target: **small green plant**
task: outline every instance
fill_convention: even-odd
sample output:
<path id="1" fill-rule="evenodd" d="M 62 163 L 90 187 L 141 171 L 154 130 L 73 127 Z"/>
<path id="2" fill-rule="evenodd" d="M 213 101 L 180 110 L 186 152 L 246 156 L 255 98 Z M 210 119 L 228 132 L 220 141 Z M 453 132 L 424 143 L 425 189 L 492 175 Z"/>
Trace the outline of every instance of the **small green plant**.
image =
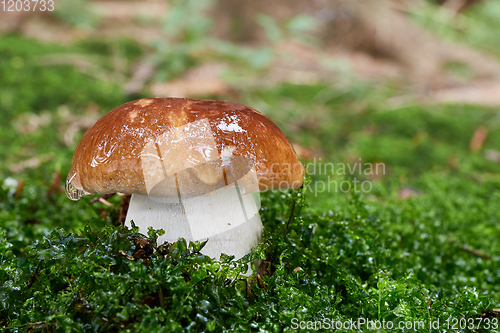
<path id="1" fill-rule="evenodd" d="M 54 12 L 55 17 L 70 26 L 86 29 L 92 29 L 96 27 L 100 20 L 99 14 L 93 9 L 88 1 L 84 0 L 65 0 L 67 1 L 58 2 L 54 7 L 55 11 Z"/>
<path id="2" fill-rule="evenodd" d="M 213 36 L 214 19 L 208 14 L 213 7 L 215 1 L 211 0 L 194 1 L 188 0 L 186 1 L 172 1 L 168 13 L 162 21 L 162 37 L 153 43 L 154 52 L 150 55 L 150 61 L 159 68 L 155 75 L 155 79 L 160 81 L 170 79 L 179 75 L 196 64 L 202 59 L 222 59 L 249 67 L 253 70 L 263 70 L 267 68 L 275 57 L 275 46 L 286 38 L 292 38 L 303 42 L 312 43 L 313 38 L 308 33 L 316 28 L 314 19 L 305 14 L 300 15 L 291 18 L 282 25 L 278 24 L 272 17 L 261 14 L 256 19 L 257 23 L 262 26 L 266 33 L 270 45 L 261 45 L 257 47 L 250 47 L 233 43 Z"/>

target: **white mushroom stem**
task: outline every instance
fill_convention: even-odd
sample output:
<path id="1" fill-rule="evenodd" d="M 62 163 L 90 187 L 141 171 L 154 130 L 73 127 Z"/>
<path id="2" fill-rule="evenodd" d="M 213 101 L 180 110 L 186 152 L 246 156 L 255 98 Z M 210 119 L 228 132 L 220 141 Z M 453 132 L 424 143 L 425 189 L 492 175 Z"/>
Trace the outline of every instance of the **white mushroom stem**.
<path id="1" fill-rule="evenodd" d="M 237 260 L 250 252 L 251 248 L 257 245 L 262 235 L 262 226 L 256 202 L 252 194 L 242 194 L 238 187 L 232 186 L 222 188 L 207 194 L 190 198 L 168 199 L 135 194 L 132 195 L 125 223 L 129 226 L 132 219 L 139 228 L 141 233 L 146 234 L 149 226 L 155 229 L 163 229 L 166 233 L 158 239 L 158 244 L 162 244 L 164 241 L 173 242 L 182 237 L 189 241 L 200 241 L 209 240 L 201 252 L 219 260 L 221 253 L 234 255 Z"/>

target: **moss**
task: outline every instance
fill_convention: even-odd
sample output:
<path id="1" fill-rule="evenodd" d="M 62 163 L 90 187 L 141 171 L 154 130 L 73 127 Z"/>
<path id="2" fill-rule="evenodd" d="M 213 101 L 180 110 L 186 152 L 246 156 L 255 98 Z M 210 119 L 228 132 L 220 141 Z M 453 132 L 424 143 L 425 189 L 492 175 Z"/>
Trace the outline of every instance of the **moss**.
<path id="1" fill-rule="evenodd" d="M 499 164 L 469 150 L 468 144 L 476 128 L 483 125 L 489 132 L 482 149 L 496 149 L 500 143 L 494 110 L 471 107 L 442 106 L 429 108 L 417 107 L 387 111 L 383 93 L 361 85 L 346 90 L 324 85 L 312 86 L 284 85 L 271 89 L 246 92 L 243 102 L 261 109 L 297 143 L 313 143 L 322 156 L 321 163 L 381 162 L 386 165 L 386 173 L 378 176 L 357 173 L 344 175 L 310 174 L 311 180 L 301 191 L 263 192 L 261 215 L 266 230 L 262 244 L 246 258 L 235 261 L 229 256 L 216 261 L 198 253 L 202 244 L 188 244 L 181 239 L 171 247 L 152 250 L 156 232 L 138 236 L 137 230 L 112 226 L 117 217 L 118 198 L 109 199 L 115 207 L 92 204 L 88 197 L 73 203 L 60 191 L 63 183 L 57 176 L 67 174 L 74 147 L 62 143 L 59 131 L 65 120 L 55 114 L 62 103 L 71 110 L 85 110 L 90 103 L 97 103 L 103 113 L 127 99 L 115 83 L 101 83 L 69 66 L 42 68 L 37 64 L 38 55 L 71 52 L 106 53 L 101 45 L 91 44 L 86 52 L 83 45 L 57 46 L 41 44 L 15 36 L 8 36 L 0 42 L 0 69 L 5 80 L 0 93 L 14 96 L 20 103 L 1 102 L 7 121 L 0 125 L 2 142 L 0 180 L 0 328 L 12 331 L 122 331 L 126 332 L 177 331 L 290 331 L 303 327 L 310 331 L 318 326 L 359 320 L 401 322 L 424 323 L 425 331 L 439 320 L 442 330 L 447 320 L 473 319 L 486 312 L 485 319 L 499 321 L 492 309 L 500 307 L 500 227 L 497 220 L 500 197 Z M 50 123 L 20 135 L 12 124 L 25 112 L 40 113 L 45 109 L 53 117 Z M 269 273 L 256 280 L 238 276 L 254 258 L 263 259 Z M 31 156 L 41 157 L 40 165 L 13 173 L 11 166 Z M 350 191 L 318 191 L 319 183 L 329 180 L 350 185 Z M 370 181 L 372 191 L 352 191 L 355 180 Z M 414 194 L 405 200 L 398 193 L 404 188 Z M 17 55 L 23 60 L 24 67 L 14 70 Z M 32 69 L 39 75 L 28 75 Z"/>

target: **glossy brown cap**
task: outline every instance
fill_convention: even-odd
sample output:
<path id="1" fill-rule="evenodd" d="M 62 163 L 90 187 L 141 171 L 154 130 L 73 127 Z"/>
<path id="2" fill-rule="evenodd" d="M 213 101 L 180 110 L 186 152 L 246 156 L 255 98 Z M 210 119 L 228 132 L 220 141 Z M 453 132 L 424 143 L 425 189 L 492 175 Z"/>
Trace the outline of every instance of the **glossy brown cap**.
<path id="1" fill-rule="evenodd" d="M 187 183 L 194 195 L 207 193 L 207 186 L 224 187 L 253 169 L 259 191 L 297 187 L 302 185 L 304 169 L 288 139 L 275 124 L 259 112 L 243 105 L 223 101 L 174 98 L 150 98 L 129 102 L 116 108 L 101 118 L 85 134 L 76 148 L 67 182 L 77 189 L 90 193 L 119 193 L 152 195 L 152 188 L 157 189 L 156 184 L 163 183 L 160 196 L 176 195 L 179 190 L 179 182 Z"/>

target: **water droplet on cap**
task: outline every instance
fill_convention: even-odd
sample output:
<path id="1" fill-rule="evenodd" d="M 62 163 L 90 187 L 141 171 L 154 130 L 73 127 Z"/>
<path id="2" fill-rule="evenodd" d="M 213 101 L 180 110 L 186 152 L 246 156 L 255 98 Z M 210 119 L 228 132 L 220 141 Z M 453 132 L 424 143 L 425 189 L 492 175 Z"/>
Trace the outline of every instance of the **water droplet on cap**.
<path id="1" fill-rule="evenodd" d="M 85 194 L 83 190 L 81 189 L 76 188 L 69 180 L 66 180 L 65 191 L 66 194 L 68 198 L 74 201 L 76 201 L 82 198 L 84 195 Z"/>

